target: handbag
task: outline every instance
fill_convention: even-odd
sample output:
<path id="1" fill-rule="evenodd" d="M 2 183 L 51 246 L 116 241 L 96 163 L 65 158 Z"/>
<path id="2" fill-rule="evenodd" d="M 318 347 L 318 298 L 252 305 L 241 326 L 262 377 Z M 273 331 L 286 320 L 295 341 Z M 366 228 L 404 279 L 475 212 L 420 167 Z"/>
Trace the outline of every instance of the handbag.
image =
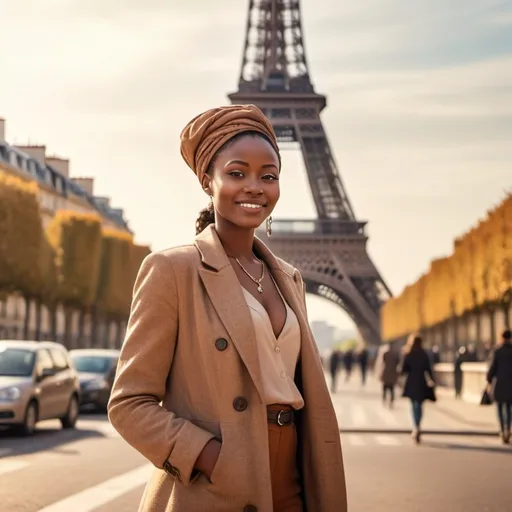
<path id="1" fill-rule="evenodd" d="M 493 399 L 487 388 L 483 390 L 483 392 L 480 403 L 482 406 L 490 405 L 493 403 Z"/>

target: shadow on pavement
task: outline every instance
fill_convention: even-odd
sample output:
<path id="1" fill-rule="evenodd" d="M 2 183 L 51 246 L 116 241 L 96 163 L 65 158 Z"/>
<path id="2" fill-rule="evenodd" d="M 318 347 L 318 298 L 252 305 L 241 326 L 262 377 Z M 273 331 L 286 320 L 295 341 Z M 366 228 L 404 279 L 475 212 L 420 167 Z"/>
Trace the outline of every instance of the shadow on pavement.
<path id="1" fill-rule="evenodd" d="M 62 429 L 59 422 L 52 420 L 48 422 L 44 421 L 39 424 L 33 435 L 28 437 L 22 436 L 14 429 L 4 428 L 0 429 L 0 459 L 7 457 L 32 454 L 43 451 L 52 451 L 56 453 L 73 455 L 73 450 L 66 449 L 65 445 L 81 440 L 92 438 L 98 438 L 107 437 L 99 430 L 94 428 L 86 423 L 94 420 L 96 424 L 104 418 L 105 423 L 109 423 L 105 415 L 100 415 L 90 416 L 81 414 L 79 418 L 79 424 L 78 428 L 72 429 Z"/>
<path id="2" fill-rule="evenodd" d="M 491 446 L 478 446 L 461 443 L 456 444 L 454 443 L 439 443 L 426 441 L 422 441 L 421 446 L 425 446 L 431 448 L 454 451 L 482 452 L 487 453 L 505 453 L 509 454 L 512 453 L 512 446 L 499 446 L 498 443 L 495 447 Z M 499 443 L 499 440 L 496 441 Z"/>

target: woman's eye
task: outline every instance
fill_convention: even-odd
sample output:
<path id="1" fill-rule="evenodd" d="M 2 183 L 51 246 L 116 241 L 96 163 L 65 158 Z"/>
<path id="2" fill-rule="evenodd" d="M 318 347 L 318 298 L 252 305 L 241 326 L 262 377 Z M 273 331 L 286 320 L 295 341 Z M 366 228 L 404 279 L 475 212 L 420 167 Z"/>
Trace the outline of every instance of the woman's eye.
<path id="1" fill-rule="evenodd" d="M 270 174 L 266 175 L 265 176 L 264 174 L 263 179 L 268 180 L 278 180 L 278 177 L 274 175 Z"/>
<path id="2" fill-rule="evenodd" d="M 239 177 L 243 177 L 243 173 L 240 171 L 230 171 L 228 174 L 231 176 Z"/>

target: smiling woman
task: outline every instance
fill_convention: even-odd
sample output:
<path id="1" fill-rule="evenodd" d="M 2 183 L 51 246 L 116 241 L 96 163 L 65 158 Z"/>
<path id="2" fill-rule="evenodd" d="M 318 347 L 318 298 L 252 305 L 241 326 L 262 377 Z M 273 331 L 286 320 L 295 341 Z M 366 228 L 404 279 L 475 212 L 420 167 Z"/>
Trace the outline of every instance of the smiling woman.
<path id="1" fill-rule="evenodd" d="M 156 466 L 139 510 L 145 512 L 218 510 L 229 511 L 347 512 L 345 481 L 338 426 L 314 340 L 308 325 L 303 281 L 297 270 L 278 258 L 255 235 L 255 231 L 271 214 L 279 198 L 280 154 L 273 128 L 259 109 L 252 105 L 237 105 L 209 110 L 193 119 L 182 132 L 181 153 L 210 199 L 210 207 L 202 212 L 196 226 L 197 235 L 193 244 L 152 254 L 143 261 L 135 286 L 130 318 L 109 405 L 109 419 L 122 436 Z"/>

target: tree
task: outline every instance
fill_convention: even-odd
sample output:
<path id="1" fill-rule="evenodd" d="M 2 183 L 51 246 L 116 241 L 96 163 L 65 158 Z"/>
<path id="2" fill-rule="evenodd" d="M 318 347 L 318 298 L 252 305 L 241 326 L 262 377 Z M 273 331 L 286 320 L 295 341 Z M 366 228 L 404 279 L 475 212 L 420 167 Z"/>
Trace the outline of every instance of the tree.
<path id="1" fill-rule="evenodd" d="M 26 309 L 24 329 L 24 338 L 28 337 L 31 297 L 41 296 L 46 285 L 42 271 L 41 249 L 44 245 L 44 234 L 38 199 L 38 184 L 34 181 L 26 181 L 20 178 L 0 172 L 0 288 L 6 291 L 18 291 L 24 296 Z"/>
<path id="2" fill-rule="evenodd" d="M 411 285 L 406 286 L 402 293 L 386 302 L 381 309 L 381 322 L 384 340 L 395 339 L 417 330 L 422 327 L 431 327 L 454 317 L 466 317 L 467 313 L 483 307 L 492 309 L 499 305 L 503 306 L 508 316 L 512 293 L 512 194 L 510 193 L 498 207 L 487 213 L 486 218 L 460 238 L 455 240 L 453 255 L 433 261 L 428 273 Z M 479 316 L 477 316 L 477 329 L 480 329 Z M 510 319 L 507 315 L 506 320 L 510 326 Z"/>
<path id="3" fill-rule="evenodd" d="M 100 254 L 102 241 L 101 220 L 99 216 L 93 213 L 84 213 L 60 210 L 56 214 L 47 228 L 47 236 L 56 254 L 56 295 L 59 302 L 63 304 L 65 311 L 65 339 L 69 343 L 71 327 L 71 315 L 74 309 L 80 311 L 78 330 L 78 337 L 82 339 L 84 326 L 84 318 L 96 296 L 100 263 Z"/>
<path id="4" fill-rule="evenodd" d="M 127 280 L 131 269 L 131 247 L 133 243 L 133 236 L 128 233 L 111 229 L 105 229 L 102 235 L 100 271 L 93 317 L 93 343 L 98 344 L 100 336 L 98 336 L 98 327 L 101 321 L 108 323 L 113 320 L 118 322 L 126 313 Z"/>

